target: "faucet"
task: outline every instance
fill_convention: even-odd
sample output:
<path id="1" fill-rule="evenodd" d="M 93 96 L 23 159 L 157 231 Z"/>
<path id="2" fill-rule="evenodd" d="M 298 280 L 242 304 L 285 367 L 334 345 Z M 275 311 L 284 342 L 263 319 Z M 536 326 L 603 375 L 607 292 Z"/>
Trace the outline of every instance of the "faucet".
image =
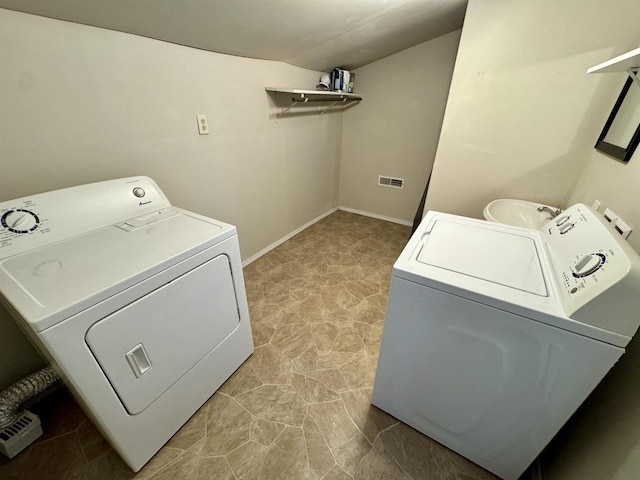
<path id="1" fill-rule="evenodd" d="M 558 208 L 554 210 L 553 209 L 546 206 L 539 206 L 537 209 L 538 212 L 546 212 L 550 214 L 552 216 L 549 218 L 554 218 L 558 216 L 561 213 L 562 209 Z"/>

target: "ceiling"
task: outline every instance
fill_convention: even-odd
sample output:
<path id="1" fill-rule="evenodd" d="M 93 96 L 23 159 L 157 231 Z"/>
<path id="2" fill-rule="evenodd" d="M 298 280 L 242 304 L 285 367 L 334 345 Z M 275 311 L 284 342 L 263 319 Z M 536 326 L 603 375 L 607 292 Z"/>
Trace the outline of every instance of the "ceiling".
<path id="1" fill-rule="evenodd" d="M 248 57 L 282 61 L 313 70 L 328 71 L 337 66 L 353 69 L 409 47 L 451 32 L 462 27 L 467 0 L 179 0 L 0 0 L 0 7 L 23 12 L 129 33 L 216 52 Z"/>

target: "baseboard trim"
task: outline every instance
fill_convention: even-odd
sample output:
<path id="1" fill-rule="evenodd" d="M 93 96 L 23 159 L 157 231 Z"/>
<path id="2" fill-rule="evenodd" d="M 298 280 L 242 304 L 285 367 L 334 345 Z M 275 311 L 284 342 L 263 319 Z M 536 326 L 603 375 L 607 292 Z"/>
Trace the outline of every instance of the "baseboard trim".
<path id="1" fill-rule="evenodd" d="M 352 213 L 369 217 L 394 223 L 399 224 L 406 226 L 411 226 L 414 224 L 410 221 L 404 220 L 377 214 L 350 208 L 348 207 L 339 206 L 338 209 L 345 212 Z"/>
<path id="2" fill-rule="evenodd" d="M 252 256 L 242 262 L 243 268 L 250 264 L 269 252 L 288 240 L 309 227 L 314 224 L 331 214 L 338 210 L 338 207 L 334 207 L 296 229 L 275 242 L 269 245 Z"/>

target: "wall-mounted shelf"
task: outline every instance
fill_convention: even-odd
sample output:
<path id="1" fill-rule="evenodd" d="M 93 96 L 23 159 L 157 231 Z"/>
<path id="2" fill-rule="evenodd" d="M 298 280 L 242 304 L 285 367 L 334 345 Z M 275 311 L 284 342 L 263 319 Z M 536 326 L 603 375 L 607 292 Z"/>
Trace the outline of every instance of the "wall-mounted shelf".
<path id="1" fill-rule="evenodd" d="M 362 96 L 356 94 L 331 91 L 307 90 L 272 87 L 265 87 L 266 91 L 273 94 L 286 94 L 291 96 L 291 104 L 276 115 L 276 119 L 287 113 L 294 105 L 302 103 L 319 102 L 332 102 L 320 113 L 322 114 L 337 104 L 344 105 L 362 101 Z"/>
<path id="2" fill-rule="evenodd" d="M 594 73 L 628 73 L 635 83 L 640 87 L 640 79 L 639 75 L 640 69 L 640 48 L 638 48 L 592 67 L 587 70 L 587 74 Z"/>
<path id="3" fill-rule="evenodd" d="M 592 67 L 587 70 L 587 74 L 594 73 L 628 72 L 631 68 L 635 70 L 640 69 L 640 47 L 631 51 Z"/>

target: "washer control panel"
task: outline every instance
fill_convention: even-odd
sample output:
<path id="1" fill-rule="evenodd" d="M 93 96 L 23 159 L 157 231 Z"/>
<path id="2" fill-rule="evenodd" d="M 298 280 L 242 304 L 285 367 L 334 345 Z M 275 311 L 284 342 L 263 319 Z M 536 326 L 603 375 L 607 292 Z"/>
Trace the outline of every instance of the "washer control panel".
<path id="1" fill-rule="evenodd" d="M 0 203 L 0 259 L 104 227 L 159 211 L 166 212 L 171 205 L 165 196 L 149 177 L 131 177 L 68 188 L 8 201 Z"/>
<path id="2" fill-rule="evenodd" d="M 606 222 L 602 217 L 583 204 L 576 204 L 545 224 L 542 231 L 549 255 L 549 260 L 561 291 L 564 310 L 569 315 L 593 301 L 594 306 L 603 299 L 597 297 L 606 290 L 620 288 L 624 282 L 633 277 L 634 282 L 640 280 L 640 262 L 638 256 L 624 240 Z M 622 304 L 629 299 L 621 299 Z"/>

